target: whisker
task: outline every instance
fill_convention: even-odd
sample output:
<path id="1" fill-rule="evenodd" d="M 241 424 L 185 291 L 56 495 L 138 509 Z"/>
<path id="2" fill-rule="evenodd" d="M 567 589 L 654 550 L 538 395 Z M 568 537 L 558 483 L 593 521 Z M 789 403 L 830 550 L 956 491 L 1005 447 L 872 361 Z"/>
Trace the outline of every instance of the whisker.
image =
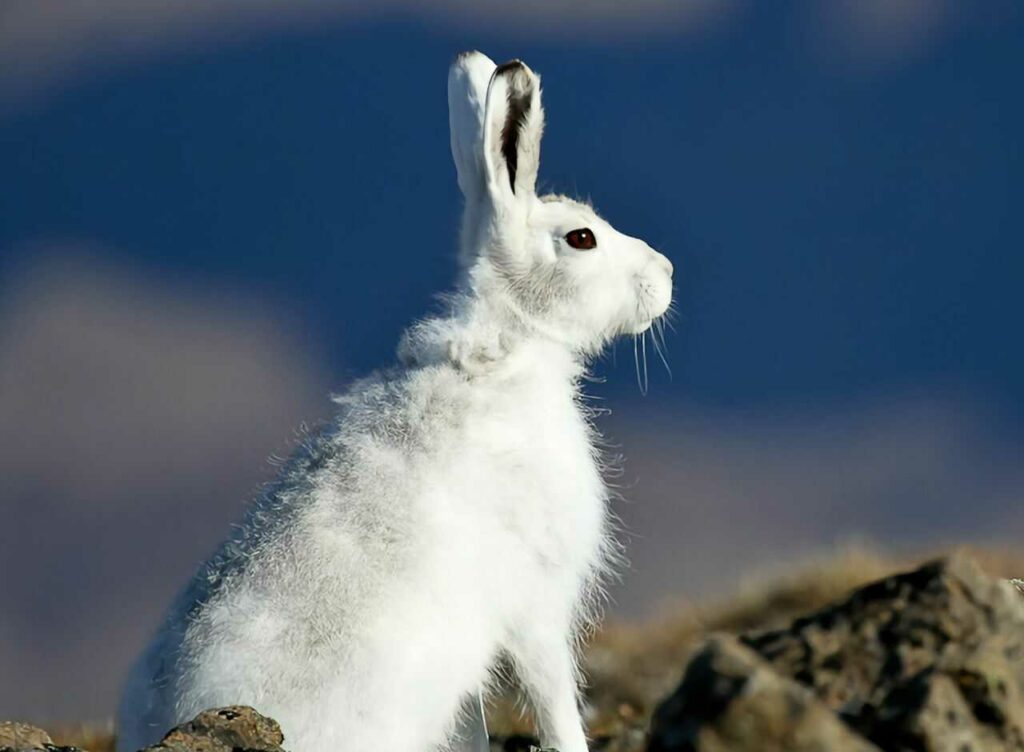
<path id="1" fill-rule="evenodd" d="M 646 346 L 646 331 L 642 332 L 640 337 L 643 368 L 643 385 L 641 389 L 641 395 L 646 396 L 649 384 L 648 379 L 647 353 Z"/>
<path id="2" fill-rule="evenodd" d="M 637 343 L 637 335 L 633 334 L 633 344 L 635 368 L 638 387 L 643 395 L 644 393 L 643 383 L 641 379 L 640 364 Z"/>
<path id="3" fill-rule="evenodd" d="M 662 318 L 666 326 L 674 333 L 676 332 L 675 322 L 679 319 L 679 314 L 673 301 L 669 306 Z"/>
<path id="4" fill-rule="evenodd" d="M 655 326 L 652 329 L 652 341 L 655 347 L 656 352 L 671 380 L 673 377 L 672 371 L 666 359 L 667 346 L 664 339 L 664 333 L 660 319 L 654 322 Z M 661 340 L 659 345 L 659 336 Z"/>

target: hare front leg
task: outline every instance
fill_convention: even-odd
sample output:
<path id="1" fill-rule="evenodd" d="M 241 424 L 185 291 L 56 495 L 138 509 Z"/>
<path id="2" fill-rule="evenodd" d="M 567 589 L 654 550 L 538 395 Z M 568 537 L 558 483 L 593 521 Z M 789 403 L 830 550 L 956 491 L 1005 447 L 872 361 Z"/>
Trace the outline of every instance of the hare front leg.
<path id="1" fill-rule="evenodd" d="M 542 747 L 553 747 L 560 752 L 587 752 L 588 749 L 578 705 L 578 691 L 574 657 L 570 642 L 568 622 L 549 621 L 549 614 L 541 612 L 530 621 L 521 625 L 511 637 L 508 651 L 535 713 Z"/>

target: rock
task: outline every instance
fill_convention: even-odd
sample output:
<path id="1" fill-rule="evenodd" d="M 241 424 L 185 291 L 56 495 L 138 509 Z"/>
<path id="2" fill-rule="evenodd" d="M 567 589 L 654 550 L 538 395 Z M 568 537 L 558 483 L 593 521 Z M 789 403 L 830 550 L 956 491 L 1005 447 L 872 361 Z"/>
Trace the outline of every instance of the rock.
<path id="1" fill-rule="evenodd" d="M 11 749 L 15 750 L 30 749 L 45 749 L 47 745 L 52 745 L 52 739 L 44 730 L 28 724 L 16 722 L 0 722 L 0 749 Z"/>
<path id="2" fill-rule="evenodd" d="M 878 749 L 856 735 L 808 689 L 776 672 L 754 652 L 732 637 L 723 635 L 711 638 L 690 662 L 681 685 L 655 712 L 648 750 L 652 752 L 747 752 L 870 752 Z"/>
<path id="3" fill-rule="evenodd" d="M 17 722 L 0 722 L 0 752 L 33 752 L 39 750 L 43 750 L 47 752 L 82 752 L 74 747 L 56 746 L 47 732 L 29 724 Z"/>
<path id="4" fill-rule="evenodd" d="M 956 556 L 865 586 L 844 601 L 793 621 L 786 628 L 742 636 L 738 641 L 722 637 L 712 638 L 689 662 L 682 684 L 657 710 L 651 725 L 650 751 L 691 750 L 703 752 L 759 750 L 911 750 L 917 752 L 1024 750 L 1024 601 L 1009 583 L 985 576 L 970 560 Z"/>
<path id="5" fill-rule="evenodd" d="M 0 722 L 0 752 L 38 750 L 71 750 L 75 748 L 66 748 L 56 747 L 48 733 L 41 729 L 26 723 L 14 722 Z"/>
<path id="6" fill-rule="evenodd" d="M 260 714 L 252 708 L 244 706 L 231 706 L 204 711 L 191 721 L 175 728 L 168 733 L 159 744 L 146 748 L 145 752 L 282 752 L 283 735 L 277 722 Z"/>

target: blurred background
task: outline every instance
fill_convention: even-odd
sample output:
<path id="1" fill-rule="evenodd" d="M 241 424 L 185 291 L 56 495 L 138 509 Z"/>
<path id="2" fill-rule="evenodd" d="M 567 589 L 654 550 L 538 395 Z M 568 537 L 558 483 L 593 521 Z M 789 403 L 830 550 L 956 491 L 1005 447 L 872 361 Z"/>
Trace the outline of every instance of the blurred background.
<path id="1" fill-rule="evenodd" d="M 790 0 L 770 4 L 736 0 L 526 0 L 501 4 L 476 1 L 157 0 L 6 0 L 0 7 L 0 680 L 0 715 L 41 721 L 109 718 L 124 673 L 175 592 L 273 469 L 267 457 L 287 455 L 298 427 L 329 415 L 328 393 L 390 360 L 399 334 L 453 279 L 459 197 L 447 148 L 446 66 L 458 51 L 477 47 L 498 60 L 521 56 L 544 77 L 548 123 L 541 180 L 548 189 L 589 197 L 613 223 L 664 251 L 676 263 L 679 319 L 668 339 L 670 373 L 652 358 L 647 396 L 637 387 L 631 342 L 597 364 L 594 392 L 612 412 L 603 429 L 627 457 L 618 512 L 627 528 L 631 567 L 613 589 L 613 618 L 642 619 L 667 599 L 716 597 L 747 578 L 857 542 L 905 551 L 969 541 L 1013 548 L 1024 532 L 1024 350 L 1021 346 L 1024 6 L 1014 0 Z"/>

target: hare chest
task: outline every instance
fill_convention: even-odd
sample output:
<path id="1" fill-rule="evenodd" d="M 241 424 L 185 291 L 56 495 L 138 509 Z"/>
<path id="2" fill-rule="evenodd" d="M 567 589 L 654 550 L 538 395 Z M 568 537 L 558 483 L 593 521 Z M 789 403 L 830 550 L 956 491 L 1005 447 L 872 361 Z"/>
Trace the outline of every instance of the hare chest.
<path id="1" fill-rule="evenodd" d="M 547 392 L 535 390 L 522 394 L 511 391 L 495 393 L 467 423 L 463 446 L 457 450 L 455 477 L 460 478 L 458 498 L 454 500 L 458 514 L 471 523 L 474 531 L 465 550 L 477 571 L 491 582 L 490 596 L 499 596 L 510 609 L 572 608 L 582 582 L 598 562 L 605 525 L 606 492 L 591 441 L 591 431 L 572 394 L 566 390 Z M 556 600 L 560 603 L 537 603 L 541 600 Z"/>

